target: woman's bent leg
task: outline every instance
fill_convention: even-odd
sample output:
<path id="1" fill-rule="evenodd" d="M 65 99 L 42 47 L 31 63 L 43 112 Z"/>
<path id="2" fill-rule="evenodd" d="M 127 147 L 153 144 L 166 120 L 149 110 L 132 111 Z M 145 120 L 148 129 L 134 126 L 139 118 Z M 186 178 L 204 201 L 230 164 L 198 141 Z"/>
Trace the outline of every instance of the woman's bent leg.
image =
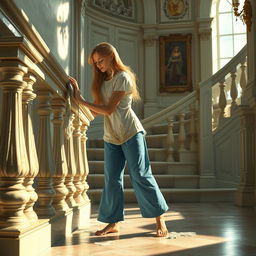
<path id="1" fill-rule="evenodd" d="M 98 220 L 102 222 L 109 223 L 115 223 L 124 220 L 124 210 L 123 187 L 123 178 L 125 162 L 125 158 L 121 148 L 121 146 L 105 142 L 104 145 L 104 187 L 101 199 L 99 210 Z"/>
<path id="2" fill-rule="evenodd" d="M 129 167 L 129 172 L 132 184 L 135 191 L 136 197 L 143 217 L 149 218 L 158 217 L 168 210 L 168 207 L 155 179 L 152 174 L 151 167 L 149 161 L 148 155 L 147 148 L 144 136 L 142 133 L 138 133 L 124 144 L 122 144 L 122 148 Z"/>

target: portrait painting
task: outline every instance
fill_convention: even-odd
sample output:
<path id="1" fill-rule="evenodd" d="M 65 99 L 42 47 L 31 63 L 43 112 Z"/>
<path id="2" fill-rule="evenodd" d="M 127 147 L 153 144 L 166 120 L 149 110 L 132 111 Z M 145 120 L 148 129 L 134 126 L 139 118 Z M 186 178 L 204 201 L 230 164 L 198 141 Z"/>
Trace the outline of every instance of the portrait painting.
<path id="1" fill-rule="evenodd" d="M 159 38 L 160 44 L 160 92 L 178 92 L 191 91 L 192 89 L 191 61 L 191 33 L 186 35 L 178 35 L 162 36 Z"/>

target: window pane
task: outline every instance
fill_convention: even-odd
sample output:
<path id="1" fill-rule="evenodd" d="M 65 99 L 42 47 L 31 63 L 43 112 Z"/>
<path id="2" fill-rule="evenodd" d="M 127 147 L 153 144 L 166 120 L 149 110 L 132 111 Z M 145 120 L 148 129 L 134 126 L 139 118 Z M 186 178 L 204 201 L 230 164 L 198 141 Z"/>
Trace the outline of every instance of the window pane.
<path id="1" fill-rule="evenodd" d="M 246 25 L 244 24 L 243 23 L 241 19 L 239 18 L 236 19 L 236 17 L 233 17 L 233 21 L 234 33 L 246 33 Z"/>
<path id="2" fill-rule="evenodd" d="M 231 34 L 233 33 L 232 20 L 232 13 L 228 13 L 226 14 L 219 14 L 219 31 L 220 35 L 227 34 Z"/>
<path id="3" fill-rule="evenodd" d="M 242 34 L 244 35 L 234 35 L 234 54 L 236 55 L 244 46 L 247 42 L 245 41 L 247 41 L 246 36 L 246 34 Z"/>
<path id="4" fill-rule="evenodd" d="M 220 59 L 220 68 L 221 68 L 227 64 L 231 59 L 232 58 L 228 58 L 226 59 Z"/>
<path id="5" fill-rule="evenodd" d="M 233 37 L 231 36 L 220 36 L 220 46 L 219 44 L 220 50 L 220 58 L 233 57 Z"/>
<path id="6" fill-rule="evenodd" d="M 232 10 L 232 5 L 230 1 L 224 0 L 220 0 L 219 7 L 219 12 L 231 12 Z"/>

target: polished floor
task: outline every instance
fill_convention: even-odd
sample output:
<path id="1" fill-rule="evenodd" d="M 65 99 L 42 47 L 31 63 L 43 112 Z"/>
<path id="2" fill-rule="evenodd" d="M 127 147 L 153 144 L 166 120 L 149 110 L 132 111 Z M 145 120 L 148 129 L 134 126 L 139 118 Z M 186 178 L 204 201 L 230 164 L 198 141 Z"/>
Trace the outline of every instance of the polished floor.
<path id="1" fill-rule="evenodd" d="M 159 238 L 155 237 L 154 229 L 155 229 L 154 219 L 145 219 L 141 217 L 138 207 L 135 205 L 126 205 L 125 212 L 126 219 L 121 225 L 121 229 L 119 234 L 109 234 L 103 237 L 98 237 L 94 235 L 95 231 L 105 225 L 97 221 L 97 206 L 93 207 L 91 220 L 87 228 L 74 232 L 73 236 L 61 241 L 52 248 L 45 256 L 147 256 L 233 256 L 256 256 L 256 211 L 251 208 L 243 208 L 237 207 L 232 204 L 224 203 L 196 204 L 171 204 L 171 209 L 166 214 L 166 221 L 170 234 L 169 238 Z"/>

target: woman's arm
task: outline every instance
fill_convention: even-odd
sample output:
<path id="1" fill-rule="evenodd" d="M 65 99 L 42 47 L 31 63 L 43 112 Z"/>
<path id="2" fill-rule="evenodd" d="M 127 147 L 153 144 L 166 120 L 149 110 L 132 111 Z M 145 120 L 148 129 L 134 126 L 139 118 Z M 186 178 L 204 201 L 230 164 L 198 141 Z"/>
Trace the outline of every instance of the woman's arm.
<path id="1" fill-rule="evenodd" d="M 90 103 L 86 101 L 81 97 L 79 87 L 76 80 L 74 78 L 70 77 L 69 78 L 70 80 L 72 85 L 73 85 L 75 97 L 79 103 L 80 103 L 87 107 L 91 110 L 93 115 L 95 116 L 98 114 L 106 115 L 110 115 L 116 108 L 120 102 L 122 98 L 125 94 L 127 92 L 123 91 L 114 91 L 111 96 L 108 104 L 107 105 L 103 105 L 92 103 Z"/>

